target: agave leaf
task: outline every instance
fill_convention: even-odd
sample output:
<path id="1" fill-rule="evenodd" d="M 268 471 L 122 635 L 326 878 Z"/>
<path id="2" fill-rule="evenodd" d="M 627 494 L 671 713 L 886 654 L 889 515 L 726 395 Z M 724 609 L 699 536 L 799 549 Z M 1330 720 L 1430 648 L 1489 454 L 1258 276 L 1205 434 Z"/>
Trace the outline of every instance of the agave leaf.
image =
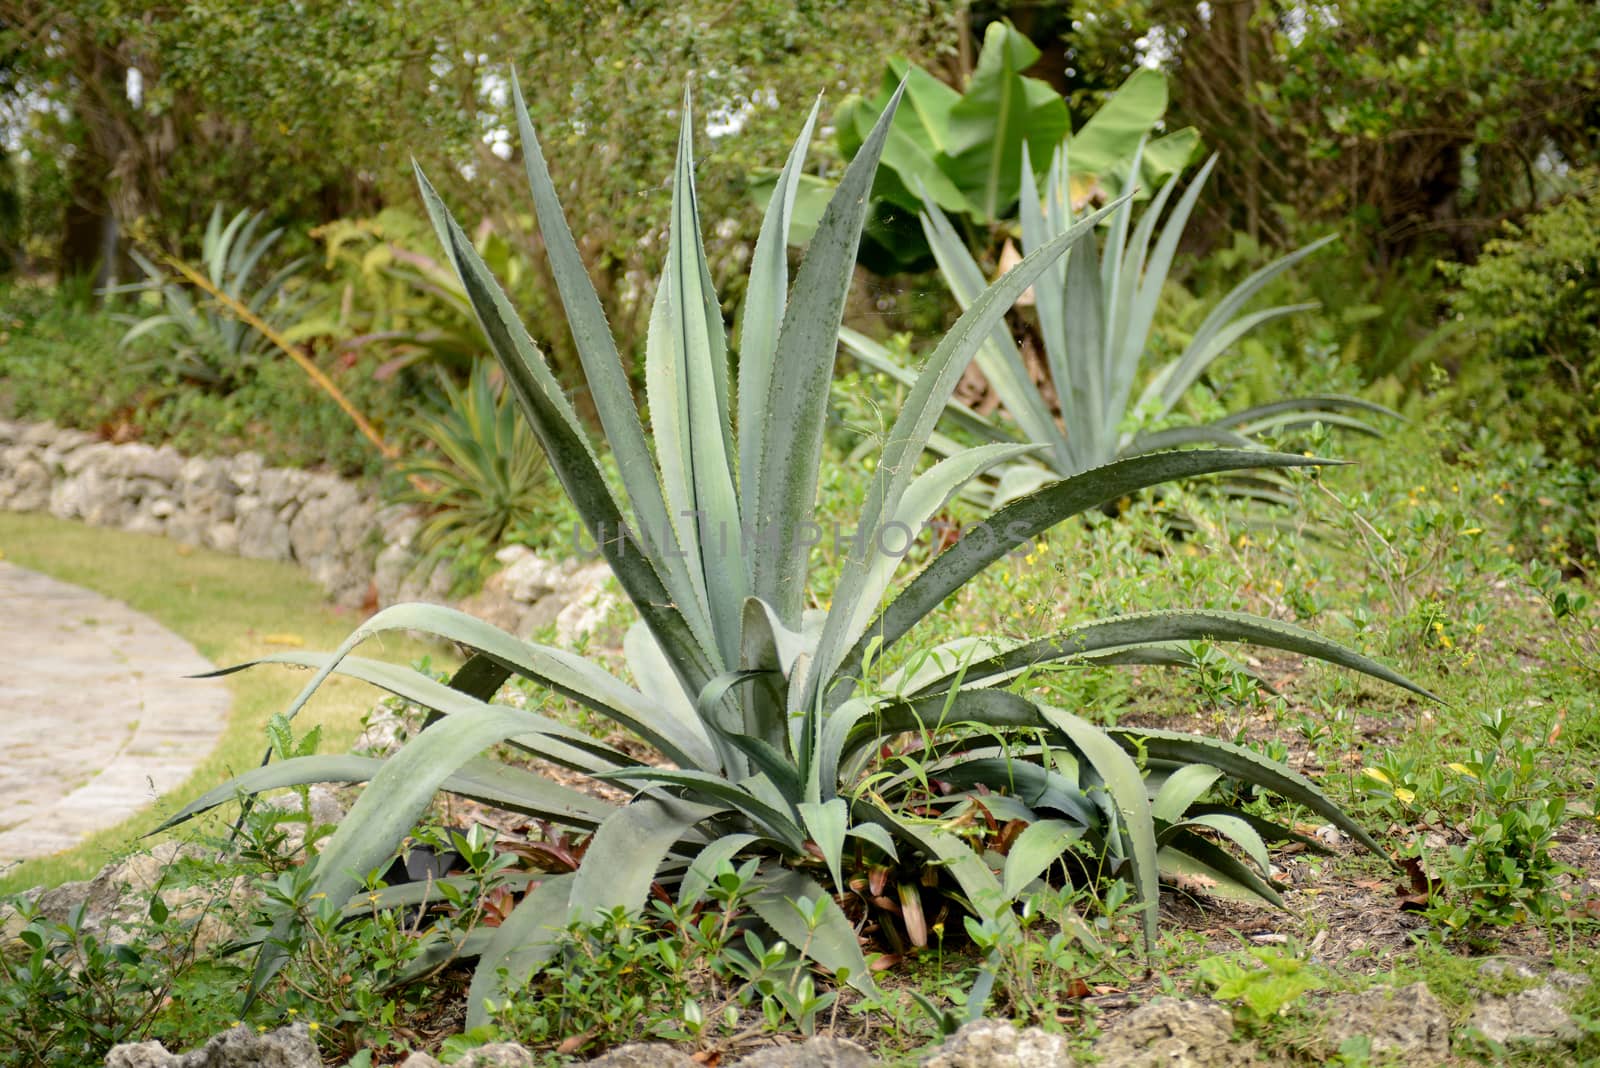
<path id="1" fill-rule="evenodd" d="M 309 889 L 343 905 L 358 889 L 363 877 L 390 856 L 421 815 L 447 778 L 482 750 L 527 730 L 527 716 L 519 710 L 491 706 L 450 716 L 424 731 L 378 768 L 317 859 Z M 248 995 L 252 999 L 283 964 L 287 954 L 281 942 L 287 924 L 281 920 L 259 954 Z"/>
<path id="2" fill-rule="evenodd" d="M 860 513 L 860 529 L 876 537 L 886 516 L 895 516 L 914 474 L 914 466 L 936 424 L 943 407 L 983 338 L 989 335 L 1012 304 L 1054 259 L 1085 237 L 1113 205 L 1085 219 L 1028 256 L 975 299 L 935 348 L 895 421 L 877 465 L 877 474 Z M 867 577 L 873 552 L 856 547 L 848 558 L 835 595 L 836 608 L 824 625 L 811 680 L 832 680 L 849 647 L 861 636 L 856 615 L 864 593 L 881 594 L 891 571 L 880 571 L 875 582 Z M 958 457 L 933 470 L 944 472 L 925 484 L 930 496 L 938 490 L 939 481 L 965 470 Z M 987 460 L 1006 446 L 989 446 L 977 456 Z M 808 689 L 802 708 L 815 701 L 815 682 Z"/>
<path id="3" fill-rule="evenodd" d="M 1049 809 L 1069 815 L 1081 827 L 1092 827 L 1099 823 L 1092 802 L 1078 785 L 1060 774 L 1024 758 L 1021 754 L 1006 752 L 1001 755 L 962 760 L 939 770 L 938 779 L 959 788 L 980 787 L 993 791 L 1004 791 L 1034 810 Z M 987 805 L 987 794 L 982 798 Z"/>
<path id="4" fill-rule="evenodd" d="M 754 516 L 762 523 L 753 547 L 753 593 L 771 605 L 785 624 L 793 628 L 799 621 L 808 553 L 801 529 L 810 522 L 815 502 L 825 412 L 840 320 L 868 203 L 871 182 L 903 88 L 895 93 L 858 155 L 849 165 L 805 255 L 786 309 L 775 352 L 774 367 L 764 411 L 785 414 L 768 425 L 759 455 L 743 457 L 745 466 L 759 465 L 759 505 Z"/>
<path id="5" fill-rule="evenodd" d="M 1057 635 L 1018 645 L 992 658 L 963 666 L 958 674 L 966 682 L 1004 680 L 1036 665 L 1107 651 L 1162 642 L 1206 640 L 1243 642 L 1310 656 L 1375 677 L 1430 699 L 1437 697 L 1387 666 L 1307 630 L 1289 624 L 1241 613 L 1207 610 L 1169 610 L 1120 616 L 1079 625 Z M 958 672 L 951 672 L 920 688 L 918 696 L 952 683 Z"/>
<path id="6" fill-rule="evenodd" d="M 715 643 L 710 640 L 709 621 L 692 611 L 686 618 L 681 607 L 695 604 L 687 578 L 674 556 L 657 553 L 649 559 L 625 527 L 621 512 L 569 402 L 532 343 L 506 297 L 459 226 L 449 216 L 437 194 L 419 170 L 418 177 L 428 212 L 474 305 L 481 326 L 556 473 L 618 579 L 663 647 L 671 651 L 670 660 L 688 688 L 697 691 L 715 672 Z M 632 496 L 647 543 L 666 532 L 664 504 L 660 524 L 652 533 L 648 507 Z M 660 492 L 652 470 L 648 477 L 657 497 Z M 651 561 L 662 560 L 662 573 Z M 598 402 L 601 391 L 590 384 Z"/>
<path id="7" fill-rule="evenodd" d="M 292 717 L 350 651 L 371 636 L 391 630 L 420 630 L 469 646 L 524 675 L 611 718 L 635 732 L 680 765 L 699 766 L 713 760 L 705 735 L 697 736 L 669 713 L 588 660 L 563 650 L 520 641 L 476 617 L 444 606 L 402 603 L 379 612 L 351 634 L 327 660 L 287 710 Z"/>
<path id="8" fill-rule="evenodd" d="M 1207 445 L 1226 448 L 1243 449 L 1259 448 L 1258 444 L 1244 434 L 1231 431 L 1212 423 L 1202 425 L 1173 427 L 1136 435 L 1121 451 L 1120 455 L 1126 456 L 1158 452 L 1191 445 Z"/>
<path id="9" fill-rule="evenodd" d="M 832 608 L 819 645 L 818 657 L 824 656 L 832 637 L 841 657 L 845 646 L 858 642 L 902 560 L 928 523 L 966 483 L 992 467 L 1037 450 L 1037 446 L 1018 444 L 992 444 L 972 448 L 939 462 L 915 478 L 900 498 L 889 521 L 876 528 L 867 525 L 864 530 L 877 532 L 866 555 L 852 555 L 835 588 Z M 869 524 L 876 518 L 869 510 L 862 520 Z M 892 537 L 903 540 L 901 545 L 887 540 Z M 823 661 L 824 673 L 831 666 Z"/>
<path id="10" fill-rule="evenodd" d="M 715 838 L 698 853 L 680 882 L 677 901 L 680 908 L 686 908 L 699 901 L 714 881 L 720 865 L 724 862 L 731 862 L 737 853 L 760 840 L 756 835 L 744 833 L 732 833 Z"/>
<path id="11" fill-rule="evenodd" d="M 954 879 L 967 900 L 969 909 L 974 915 L 993 919 L 1006 934 L 1015 936 L 1018 931 L 1015 915 L 1000 883 L 994 873 L 969 845 L 959 838 L 930 824 L 914 821 L 875 805 L 863 805 L 857 809 L 865 818 L 881 825 L 893 836 L 912 844 L 925 856 L 938 865 Z"/>
<path id="12" fill-rule="evenodd" d="M 986 378 L 992 385 L 1028 440 L 1055 445 L 1060 435 L 1042 398 L 1033 384 L 1010 332 L 1000 317 L 986 330 L 983 342 L 973 357 Z M 947 217 L 932 201 L 925 198 L 921 220 L 925 237 L 943 276 L 963 310 L 970 309 L 989 286 L 982 271 Z M 1009 303 L 1001 307 L 1002 314 L 1011 307 Z"/>
<path id="13" fill-rule="evenodd" d="M 622 769 L 596 777 L 606 781 L 655 783 L 682 787 L 691 794 L 738 810 L 771 837 L 785 845 L 793 856 L 803 853 L 804 835 L 795 817 L 770 801 L 757 796 L 747 784 L 735 784 L 720 776 L 693 770 L 646 767 Z"/>
<path id="14" fill-rule="evenodd" d="M 726 810 L 726 806 L 694 803 L 662 795 L 644 795 L 615 811 L 592 836 L 571 888 L 569 906 L 584 919 L 593 920 L 597 915 L 618 907 L 634 912 L 643 906 L 662 861 L 683 836 L 698 823 Z"/>
<path id="15" fill-rule="evenodd" d="M 1299 262 L 1333 241 L 1337 235 L 1330 234 L 1276 260 L 1255 271 L 1226 295 L 1212 310 L 1197 330 L 1180 358 L 1178 368 L 1168 382 L 1163 399 L 1169 406 L 1176 401 L 1167 399 L 1185 392 L 1221 348 L 1226 347 L 1221 338 L 1243 306 L 1270 282 Z M 1288 309 L 1277 308 L 1268 310 L 1278 314 L 1286 314 Z"/>
<path id="16" fill-rule="evenodd" d="M 814 882 L 802 874 L 784 867 L 761 872 L 761 886 L 750 899 L 752 909 L 791 946 L 837 975 L 843 973 L 848 984 L 867 996 L 877 996 L 878 988 L 863 956 L 855 930 L 831 896 Z M 812 902 L 819 910 L 821 921 L 813 930 L 801 916 L 796 906 L 802 899 Z"/>
<path id="17" fill-rule="evenodd" d="M 757 516 L 760 496 L 760 465 L 751 460 L 761 457 L 768 418 L 763 405 L 769 394 L 777 345 L 787 303 L 788 273 L 787 241 L 793 219 L 804 159 L 820 109 L 820 99 L 815 102 L 784 166 L 767 207 L 755 248 L 742 313 L 738 370 L 739 452 L 741 460 L 740 511 L 743 516 Z"/>
<path id="18" fill-rule="evenodd" d="M 506 987 L 514 989 L 524 985 L 534 972 L 556 954 L 561 934 L 566 930 L 570 916 L 570 891 L 575 878 L 571 873 L 549 876 L 526 895 L 502 922 L 481 952 L 468 992 L 467 1025 L 469 1029 L 487 1024 L 490 1018 L 489 1002 L 501 993 L 500 972 L 506 972 Z"/>
<path id="19" fill-rule="evenodd" d="M 1020 833 L 1010 846 L 1003 868 L 1003 892 L 1007 898 L 1015 898 L 1053 864 L 1057 862 L 1072 843 L 1084 835 L 1084 826 L 1061 820 L 1042 820 L 1032 823 Z"/>
<path id="20" fill-rule="evenodd" d="M 919 374 L 901 365 L 885 347 L 847 326 L 841 326 L 838 339 L 856 359 L 872 370 L 885 374 L 906 387 L 914 386 Z M 1003 428 L 953 397 L 946 403 L 945 415 L 952 425 L 959 426 L 982 439 L 1005 442 L 1012 440 Z"/>
<path id="21" fill-rule="evenodd" d="M 1407 421 L 1403 415 L 1383 405 L 1356 397 L 1339 394 L 1311 394 L 1305 396 L 1262 404 L 1227 415 L 1214 421 L 1211 425 L 1221 427 L 1245 427 L 1272 416 L 1309 411 L 1318 412 L 1360 411 L 1382 416 L 1403 423 Z"/>
<path id="22" fill-rule="evenodd" d="M 1264 875 L 1270 874 L 1270 859 L 1265 842 L 1249 823 L 1234 815 L 1223 813 L 1205 813 L 1183 820 L 1179 827 L 1205 827 L 1228 838 L 1240 847 Z"/>
<path id="23" fill-rule="evenodd" d="M 1229 742 L 1154 728 L 1115 727 L 1110 731 L 1111 737 L 1131 751 L 1143 752 L 1151 759 L 1213 765 L 1232 777 L 1269 789 L 1288 800 L 1305 806 L 1360 842 L 1377 856 L 1387 855 L 1379 844 L 1311 781 L 1293 770 Z"/>
<path id="24" fill-rule="evenodd" d="M 333 673 L 367 682 L 438 713 L 448 714 L 485 706 L 486 701 L 472 696 L 454 683 L 447 685 L 415 670 L 386 662 L 348 655 L 332 667 Z M 639 763 L 622 751 L 598 741 L 583 732 L 547 717 L 530 713 L 530 735 L 519 736 L 517 742 L 532 735 L 561 740 L 540 753 L 577 770 L 598 771 Z M 276 654 L 205 674 L 211 677 L 221 676 L 265 664 L 287 664 L 320 669 L 332 659 L 329 654 L 293 651 Z"/>
<path id="25" fill-rule="evenodd" d="M 587 383 L 645 543 L 661 573 L 661 581 L 680 605 L 691 604 L 687 565 L 661 542 L 671 527 L 656 470 L 639 418 L 628 377 L 598 298 L 564 216 L 514 70 L 511 86 L 527 176 L 540 231 Z M 688 622 L 704 647 L 711 648 L 709 619 L 692 616 Z M 508 365 L 512 350 L 493 345 L 495 333 L 485 328 L 501 364 Z M 562 481 L 587 519 L 589 514 L 564 476 Z M 688 678 L 696 690 L 704 678 Z M 530 420 L 538 431 L 539 421 L 529 409 Z M 529 344 L 526 352 L 542 367 Z M 677 645 L 668 635 L 662 639 L 670 647 Z M 615 535 L 619 526 L 601 529 Z M 520 326 L 511 331 L 514 338 L 522 333 Z M 652 630 L 662 630 L 652 621 Z"/>
<path id="26" fill-rule="evenodd" d="M 1248 903 L 1257 903 L 1263 900 L 1277 907 L 1283 907 L 1282 899 L 1272 885 L 1226 850 L 1210 841 L 1183 830 L 1158 853 L 1163 873 L 1169 877 L 1184 876 L 1200 881 L 1208 893 L 1221 898 Z"/>
<path id="27" fill-rule="evenodd" d="M 1140 771 L 1129 755 L 1105 732 L 1073 714 L 1049 705 L 1038 704 L 1038 711 L 1047 722 L 1065 735 L 1098 773 L 1118 816 L 1118 830 L 1132 864 L 1130 881 L 1136 898 L 1143 906 L 1143 926 L 1147 950 L 1154 943 L 1158 918 L 1158 878 L 1157 847 L 1154 824 Z"/>
<path id="28" fill-rule="evenodd" d="M 822 852 L 824 860 L 839 892 L 843 893 L 846 889 L 842 871 L 842 857 L 845 837 L 849 821 L 848 807 L 842 798 L 835 797 L 824 803 L 803 802 L 796 806 L 806 830 Z"/>
<path id="29" fill-rule="evenodd" d="M 1189 809 L 1221 776 L 1220 770 L 1205 764 L 1190 764 L 1179 767 L 1161 786 L 1159 791 L 1152 801 L 1152 814 L 1156 819 L 1172 824 L 1178 823 Z"/>
<path id="30" fill-rule="evenodd" d="M 845 833 L 849 836 L 858 838 L 873 845 L 894 861 L 899 861 L 898 848 L 889 832 L 879 824 L 867 822 L 852 824 Z"/>
<path id="31" fill-rule="evenodd" d="M 658 291 L 650 325 L 647 364 L 652 423 L 663 482 L 679 545 L 688 556 L 692 586 L 709 610 L 723 665 L 735 662 L 745 577 L 729 415 L 726 343 L 720 307 L 710 285 L 696 205 L 692 143 L 692 112 L 686 95 L 680 133 L 666 271 Z"/>
<path id="32" fill-rule="evenodd" d="M 1052 484 L 999 510 L 985 520 L 983 534 L 965 537 L 937 557 L 905 587 L 877 618 L 844 660 L 838 673 L 847 677 L 858 674 L 867 641 L 878 641 L 880 649 L 887 649 L 949 596 L 990 564 L 1062 520 L 1144 488 L 1177 479 L 1247 468 L 1278 468 L 1321 465 L 1337 462 L 1289 454 L 1232 450 L 1207 450 L 1153 454 L 1123 459 Z M 843 687 L 834 688 L 832 702 L 838 702 Z"/>

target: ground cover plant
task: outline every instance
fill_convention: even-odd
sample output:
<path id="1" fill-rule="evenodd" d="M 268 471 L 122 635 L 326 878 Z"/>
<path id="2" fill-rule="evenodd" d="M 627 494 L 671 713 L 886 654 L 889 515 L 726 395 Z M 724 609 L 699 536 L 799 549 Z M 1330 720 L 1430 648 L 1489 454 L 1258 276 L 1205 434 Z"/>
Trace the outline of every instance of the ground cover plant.
<path id="1" fill-rule="evenodd" d="M 901 556 L 881 543 L 885 527 L 917 531 L 983 467 L 1026 452 L 1028 445 L 988 446 L 922 470 L 917 462 L 961 372 L 1011 302 L 1115 205 L 1063 231 L 976 300 L 941 342 L 895 420 L 855 518 L 859 531 L 826 604 L 806 612 L 811 541 L 803 533 L 815 506 L 836 333 L 870 186 L 895 110 L 889 107 L 844 176 L 790 289 L 784 235 L 815 111 L 791 154 L 756 248 L 743 316 L 736 396 L 719 308 L 708 287 L 693 180 L 692 112 L 685 101 L 667 273 L 657 289 L 645 372 L 654 456 L 525 111 L 518 112 L 536 212 L 631 516 L 627 517 L 563 392 L 482 261 L 423 177 L 423 196 L 504 372 L 557 474 L 641 618 L 624 645 L 634 686 L 566 650 L 519 641 L 463 613 L 428 605 L 399 606 L 376 614 L 331 655 L 287 653 L 265 659 L 318 669 L 286 714 L 293 716 L 335 672 L 372 682 L 436 712 L 438 717 L 390 759 L 299 755 L 238 777 L 185 808 L 169 826 L 240 795 L 312 781 L 370 781 L 295 893 L 336 906 L 357 897 L 367 873 L 393 854 L 440 789 L 591 836 L 571 870 L 540 876 L 497 926 L 465 931 L 450 952 L 478 959 L 467 1008 L 469 1025 L 483 1024 L 505 981 L 520 983 L 558 952 L 568 923 L 640 908 L 658 885 L 692 906 L 729 863 L 748 853 L 760 866 L 749 908 L 767 930 L 863 993 L 877 993 L 851 918 L 838 904 L 858 872 L 900 896 L 895 941 L 926 947 L 929 910 L 951 903 L 1008 935 L 1017 922 L 1009 901 L 1078 852 L 1090 876 L 1117 868 L 1138 911 L 1144 943 L 1154 941 L 1161 875 L 1201 877 L 1230 892 L 1276 902 L 1265 844 L 1294 833 L 1207 798 L 1223 776 L 1294 800 L 1373 848 L 1369 835 L 1302 775 L 1230 743 L 1143 726 L 1104 731 L 1068 708 L 1026 700 L 1000 686 L 1051 662 L 1186 663 L 1182 640 L 1252 642 L 1315 656 L 1425 694 L 1384 665 L 1300 629 L 1243 614 L 1198 610 L 1112 616 L 1026 643 L 994 639 L 933 650 L 884 675 L 874 670 L 891 647 L 975 575 L 1062 521 L 1142 489 L 1191 474 L 1316 465 L 1316 458 L 1236 449 L 1150 454 L 1085 472 L 1015 501 L 935 559 L 879 610 Z M 475 656 L 448 685 L 413 671 L 350 655 L 363 640 L 392 629 L 420 629 L 474 648 Z M 653 750 L 653 760 L 584 735 L 543 714 L 488 702 L 517 673 L 616 722 Z M 620 804 L 476 754 L 500 742 L 598 781 L 640 790 Z M 288 915 L 264 938 L 252 989 L 272 981 L 305 924 Z M 951 834 L 975 808 L 1002 814 L 1012 830 L 1003 845 Z M 1095 946 L 1099 936 L 1084 921 L 1069 921 L 1071 936 Z"/>

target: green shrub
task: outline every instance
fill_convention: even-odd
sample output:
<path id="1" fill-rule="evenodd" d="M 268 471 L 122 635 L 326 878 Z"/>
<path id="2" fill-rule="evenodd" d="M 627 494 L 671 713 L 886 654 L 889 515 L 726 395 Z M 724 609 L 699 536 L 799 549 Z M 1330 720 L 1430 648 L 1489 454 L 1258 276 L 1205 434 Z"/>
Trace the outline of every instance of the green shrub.
<path id="1" fill-rule="evenodd" d="M 1586 465 L 1592 473 L 1595 450 L 1600 447 L 1600 174 L 1591 172 L 1580 180 L 1578 190 L 1517 225 L 1508 225 L 1504 236 L 1488 243 L 1476 264 L 1445 264 L 1445 274 L 1457 287 L 1450 297 L 1451 306 L 1482 338 L 1487 373 L 1478 375 L 1482 390 L 1472 398 L 1490 421 L 1503 422 L 1513 435 L 1541 442 L 1552 457 Z"/>

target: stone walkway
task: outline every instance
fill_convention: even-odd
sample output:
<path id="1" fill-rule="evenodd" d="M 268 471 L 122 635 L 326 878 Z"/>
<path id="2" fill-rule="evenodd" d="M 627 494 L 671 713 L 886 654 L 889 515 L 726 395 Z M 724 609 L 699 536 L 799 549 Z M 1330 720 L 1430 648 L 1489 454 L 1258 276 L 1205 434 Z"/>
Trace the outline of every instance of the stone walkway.
<path id="1" fill-rule="evenodd" d="M 214 748 L 226 725 L 232 697 L 223 681 L 183 678 L 214 667 L 185 641 L 129 606 L 0 560 L 0 871 L 19 860 L 50 855 L 73 847 L 94 831 L 115 825 L 179 785 Z"/>

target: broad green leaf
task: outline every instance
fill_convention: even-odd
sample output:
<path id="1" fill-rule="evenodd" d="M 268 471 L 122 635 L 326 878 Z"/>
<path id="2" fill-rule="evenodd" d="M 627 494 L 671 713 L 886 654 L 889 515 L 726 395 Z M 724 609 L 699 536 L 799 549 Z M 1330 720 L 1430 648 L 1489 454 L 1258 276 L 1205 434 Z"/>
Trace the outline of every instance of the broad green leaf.
<path id="1" fill-rule="evenodd" d="M 1067 133 L 1070 125 L 1064 100 L 1048 84 L 1020 75 L 1039 58 L 1039 50 L 1024 36 L 1002 21 L 989 24 L 979 59 L 965 92 L 949 111 L 949 141 L 941 167 L 966 194 L 979 221 L 997 221 L 1013 202 L 1018 188 L 1025 144 L 1042 159 Z"/>
<path id="2" fill-rule="evenodd" d="M 506 972 L 505 987 L 514 990 L 523 986 L 537 969 L 554 957 L 571 916 L 569 898 L 574 875 L 562 874 L 547 877 L 518 903 L 500 925 L 486 947 L 482 949 L 468 992 L 467 1025 L 469 1029 L 486 1025 L 490 1019 L 489 1002 L 503 995 L 500 972 Z"/>
<path id="3" fill-rule="evenodd" d="M 1085 833 L 1082 825 L 1061 820 L 1041 820 L 1031 824 L 1020 833 L 1012 843 L 1006 857 L 1003 870 L 1003 891 L 1006 897 L 1015 898 L 1053 864 L 1059 861 L 1063 853 Z"/>
<path id="4" fill-rule="evenodd" d="M 842 857 L 846 833 L 849 823 L 849 815 L 846 803 L 842 798 L 835 797 L 824 803 L 801 802 L 797 808 L 807 832 L 821 850 L 837 890 L 841 893 L 847 892 L 842 872 Z"/>
<path id="5" fill-rule="evenodd" d="M 751 908 L 790 945 L 835 974 L 846 971 L 848 984 L 867 996 L 877 996 L 878 989 L 862 954 L 855 929 L 829 894 L 806 876 L 785 867 L 761 872 L 761 887 L 750 899 Z M 801 917 L 795 904 L 804 898 L 820 908 L 821 922 L 812 930 Z"/>
<path id="6" fill-rule="evenodd" d="M 642 908 L 662 861 L 683 836 L 697 824 L 725 810 L 725 806 L 694 803 L 661 795 L 644 795 L 615 811 L 590 838 L 570 891 L 569 905 L 581 918 L 593 921 L 597 915 L 620 907 L 632 912 Z"/>

